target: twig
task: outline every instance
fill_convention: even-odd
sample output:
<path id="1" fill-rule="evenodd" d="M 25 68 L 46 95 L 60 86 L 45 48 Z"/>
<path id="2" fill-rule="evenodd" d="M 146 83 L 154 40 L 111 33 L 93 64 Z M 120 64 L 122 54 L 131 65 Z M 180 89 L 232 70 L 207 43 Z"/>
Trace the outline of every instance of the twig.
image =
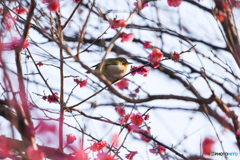
<path id="1" fill-rule="evenodd" d="M 82 2 L 82 0 L 80 0 L 77 5 L 74 9 L 70 16 L 62 27 L 62 30 L 64 30 L 67 25 L 72 18 L 77 9 L 80 5 Z"/>
<path id="2" fill-rule="evenodd" d="M 87 17 L 82 29 L 79 41 L 77 48 L 77 58 L 79 56 L 80 52 L 79 52 L 81 47 L 82 41 L 83 43 L 83 38 L 85 33 L 85 29 L 89 20 L 89 18 L 93 9 L 93 8 L 95 4 L 95 0 L 94 0 L 90 9 Z"/>

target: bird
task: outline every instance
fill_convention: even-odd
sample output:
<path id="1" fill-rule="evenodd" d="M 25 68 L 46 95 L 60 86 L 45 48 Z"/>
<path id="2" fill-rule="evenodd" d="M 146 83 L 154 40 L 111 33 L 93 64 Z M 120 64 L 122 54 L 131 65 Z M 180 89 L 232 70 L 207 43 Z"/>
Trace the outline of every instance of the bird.
<path id="1" fill-rule="evenodd" d="M 105 59 L 104 64 L 101 71 L 100 70 L 101 63 L 99 63 L 91 67 L 95 67 L 95 70 L 97 70 L 105 76 L 109 81 L 113 83 L 114 82 L 118 80 L 125 75 L 125 74 L 127 70 L 128 65 L 133 63 L 128 62 L 127 59 L 126 59 L 122 57 L 119 57 L 115 58 L 111 58 Z"/>

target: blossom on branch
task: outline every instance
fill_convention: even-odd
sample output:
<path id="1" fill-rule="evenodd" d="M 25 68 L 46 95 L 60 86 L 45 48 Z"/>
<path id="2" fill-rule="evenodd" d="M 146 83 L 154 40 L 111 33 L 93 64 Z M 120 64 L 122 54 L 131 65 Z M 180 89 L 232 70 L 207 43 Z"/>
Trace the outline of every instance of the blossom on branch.
<path id="1" fill-rule="evenodd" d="M 160 63 L 162 60 L 164 55 L 163 54 L 160 50 L 161 49 L 159 49 L 155 47 L 155 49 L 154 47 L 152 53 L 149 54 L 148 59 L 154 67 L 155 68 L 159 67 Z"/>
<path id="2" fill-rule="evenodd" d="M 126 114 L 124 109 L 122 105 L 117 105 L 115 108 L 116 112 L 120 115 L 118 116 L 124 116 Z"/>
<path id="3" fill-rule="evenodd" d="M 171 58 L 173 61 L 178 62 L 180 58 L 180 57 L 179 53 L 174 51 L 174 52 L 171 56 Z"/>
<path id="4" fill-rule="evenodd" d="M 124 125 L 124 124 L 128 123 L 128 122 L 130 119 L 131 115 L 129 114 L 124 115 L 120 120 L 120 123 Z"/>
<path id="5" fill-rule="evenodd" d="M 7 13 L 3 20 L 5 26 L 8 31 L 10 31 L 16 23 L 16 18 L 15 18 L 9 13 Z"/>
<path id="6" fill-rule="evenodd" d="M 132 160 L 134 156 L 139 152 L 136 151 L 130 151 L 130 153 L 126 155 L 126 157 L 127 159 Z"/>
<path id="7" fill-rule="evenodd" d="M 177 7 L 181 4 L 182 0 L 167 0 L 169 6 Z"/>
<path id="8" fill-rule="evenodd" d="M 150 41 L 146 41 L 143 43 L 144 47 L 144 48 L 149 49 L 153 48 L 152 47 L 151 43 L 150 45 L 151 42 Z"/>
<path id="9" fill-rule="evenodd" d="M 67 139 L 67 144 L 71 144 L 77 139 L 75 135 L 71 133 L 71 134 L 66 135 Z"/>
<path id="10" fill-rule="evenodd" d="M 28 48 L 29 47 L 29 43 L 27 39 L 26 39 L 24 43 L 23 42 L 23 38 L 18 39 L 17 37 L 13 37 L 11 42 L 10 43 L 5 45 L 5 49 L 8 50 L 14 50 L 18 48 L 18 47 L 24 49 Z"/>
<path id="11" fill-rule="evenodd" d="M 53 93 L 55 94 L 56 100 L 53 95 L 43 96 L 42 99 L 44 100 L 48 100 L 49 103 L 57 103 L 58 98 L 59 100 L 58 93 L 57 92 Z"/>
<path id="12" fill-rule="evenodd" d="M 41 160 L 45 158 L 45 156 L 44 152 L 43 152 L 40 150 L 39 149 L 35 150 L 33 146 L 29 146 L 27 149 L 27 154 L 29 159 L 34 160 Z"/>
<path id="13" fill-rule="evenodd" d="M 147 137 L 147 136 L 151 136 L 149 132 L 150 131 L 142 130 L 141 130 L 139 134 L 140 134 L 141 140 L 145 141 L 146 142 L 150 142 L 151 140 L 151 139 Z M 144 135 L 148 135 L 146 136 Z M 144 134 L 141 134 L 142 133 Z"/>
<path id="14" fill-rule="evenodd" d="M 122 38 L 121 40 L 122 44 L 124 42 L 129 42 L 133 40 L 134 38 L 134 34 L 132 33 L 128 34 L 124 33 L 119 36 Z"/>
<path id="15" fill-rule="evenodd" d="M 18 14 L 25 15 L 26 15 L 29 10 L 28 8 L 24 8 L 20 6 L 21 7 L 16 7 L 12 9 Z"/>
<path id="16" fill-rule="evenodd" d="M 203 142 L 202 145 L 203 150 L 203 154 L 210 155 L 211 151 L 212 153 L 213 146 L 215 143 L 215 142 L 212 138 L 206 137 Z"/>
<path id="17" fill-rule="evenodd" d="M 130 125 L 128 125 L 127 130 L 128 128 L 128 132 L 133 132 L 137 133 L 141 131 L 141 128 L 138 126 L 134 124 Z"/>
<path id="18" fill-rule="evenodd" d="M 144 121 L 140 112 L 136 114 L 134 113 L 132 114 L 130 120 L 131 118 L 131 123 L 137 125 L 137 126 L 141 126 L 143 122 Z"/>
<path id="19" fill-rule="evenodd" d="M 115 84 L 120 90 L 122 90 L 127 89 L 129 84 L 128 80 L 125 78 L 124 78 L 119 82 Z"/>
<path id="20" fill-rule="evenodd" d="M 120 27 L 124 27 L 128 24 L 127 23 L 124 19 L 116 20 L 116 18 L 113 18 L 115 19 L 111 22 L 110 26 L 112 29 L 116 29 Z"/>
<path id="21" fill-rule="evenodd" d="M 83 82 L 80 78 L 80 80 L 76 79 L 74 79 L 74 82 L 76 82 L 78 86 L 80 83 L 80 88 L 85 87 L 87 84 L 88 79 L 83 80 Z"/>
<path id="22" fill-rule="evenodd" d="M 142 4 L 141 2 L 140 10 L 141 10 L 146 7 L 148 6 L 148 2 L 146 2 Z M 134 2 L 134 6 L 137 7 L 138 6 L 138 2 Z"/>
<path id="23" fill-rule="evenodd" d="M 60 5 L 59 0 L 43 0 L 43 3 L 47 3 L 48 4 L 47 8 L 51 11 L 55 11 L 55 12 L 59 11 L 60 7 Z"/>
<path id="24" fill-rule="evenodd" d="M 158 153 L 162 154 L 166 153 L 166 148 L 160 145 L 156 145 L 158 146 L 154 149 L 149 149 L 150 152 L 156 155 L 160 154 Z"/>
<path id="25" fill-rule="evenodd" d="M 98 153 L 97 156 L 99 160 L 115 160 L 114 156 L 109 155 L 111 154 L 105 153 L 101 152 L 103 153 Z"/>
<path id="26" fill-rule="evenodd" d="M 145 78 L 147 76 L 151 69 L 150 67 L 143 67 L 143 65 L 141 65 L 137 67 L 136 66 L 132 66 L 131 71 L 131 75 L 133 76 L 137 73 L 144 76 Z"/>
<path id="27" fill-rule="evenodd" d="M 43 63 L 41 61 L 36 64 L 40 67 L 43 66 Z"/>
<path id="28" fill-rule="evenodd" d="M 98 152 L 102 150 L 107 144 L 106 141 L 100 141 L 99 143 L 95 142 L 90 148 L 90 150 L 92 150 L 94 152 L 98 151 Z"/>

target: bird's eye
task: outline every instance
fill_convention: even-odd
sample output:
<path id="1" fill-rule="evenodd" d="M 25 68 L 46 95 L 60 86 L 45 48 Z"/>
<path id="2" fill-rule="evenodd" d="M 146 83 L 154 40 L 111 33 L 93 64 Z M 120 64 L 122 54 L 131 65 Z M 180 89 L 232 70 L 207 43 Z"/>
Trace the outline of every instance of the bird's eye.
<path id="1" fill-rule="evenodd" d="M 122 60 L 122 63 L 125 64 L 126 62 L 126 60 Z"/>

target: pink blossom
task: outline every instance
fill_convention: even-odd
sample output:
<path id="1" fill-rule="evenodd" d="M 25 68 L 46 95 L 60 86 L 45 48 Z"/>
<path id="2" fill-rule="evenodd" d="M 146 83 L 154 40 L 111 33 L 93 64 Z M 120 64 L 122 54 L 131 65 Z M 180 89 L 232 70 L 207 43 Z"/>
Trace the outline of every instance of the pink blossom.
<path id="1" fill-rule="evenodd" d="M 172 60 L 176 62 L 178 62 L 180 58 L 180 57 L 179 53 L 174 51 L 174 52 L 171 56 Z"/>
<path id="2" fill-rule="evenodd" d="M 123 124 L 129 123 L 128 122 L 130 119 L 131 115 L 129 114 L 124 115 L 120 120 L 120 123 Z"/>
<path id="3" fill-rule="evenodd" d="M 150 152 L 156 155 L 158 155 L 158 151 L 154 149 L 149 149 Z"/>
<path id="4" fill-rule="evenodd" d="M 146 142 L 150 142 L 151 140 L 151 139 L 145 136 L 146 135 L 149 136 L 151 136 L 149 132 L 150 131 L 142 130 L 141 130 L 140 136 L 142 140 Z M 141 132 L 142 133 L 143 133 L 142 135 Z M 146 134 L 144 135 L 143 134 Z"/>
<path id="5" fill-rule="evenodd" d="M 121 37 L 122 38 L 121 40 L 122 44 L 124 42 L 129 42 L 133 40 L 134 38 L 134 34 L 132 33 L 128 34 L 125 33 L 121 34 L 120 38 Z"/>
<path id="6" fill-rule="evenodd" d="M 129 133 L 130 132 L 135 132 L 136 133 L 141 131 L 141 128 L 138 126 L 134 124 L 129 125 L 127 128 Z"/>
<path id="7" fill-rule="evenodd" d="M 139 92 L 139 88 L 136 88 L 135 91 L 137 94 Z"/>
<path id="8" fill-rule="evenodd" d="M 124 116 L 125 115 L 125 111 L 123 107 L 121 106 L 123 105 L 119 105 L 115 107 L 116 112 L 121 116 Z"/>
<path id="9" fill-rule="evenodd" d="M 212 151 L 213 146 L 215 143 L 215 142 L 212 138 L 206 137 L 203 142 L 202 144 L 203 150 L 203 154 L 210 155 L 210 154 Z"/>
<path id="10" fill-rule="evenodd" d="M 29 159 L 34 160 L 41 160 L 45 158 L 45 155 L 43 151 L 42 153 L 42 151 L 38 149 L 39 150 L 35 150 L 32 146 L 29 146 L 27 149 L 27 154 Z"/>
<path id="11" fill-rule="evenodd" d="M 2 159 L 7 158 L 11 156 L 11 154 L 12 150 L 11 152 L 12 146 L 11 148 L 10 143 L 8 139 L 9 138 L 4 137 L 6 136 L 1 136 L 0 139 L 0 143 L 1 141 L 0 146 L 0 155 Z"/>
<path id="12" fill-rule="evenodd" d="M 112 138 L 113 145 L 116 146 L 118 145 L 119 141 L 119 134 L 114 134 Z"/>
<path id="13" fill-rule="evenodd" d="M 75 135 L 71 133 L 71 134 L 66 135 L 67 137 L 67 144 L 71 144 L 77 139 Z"/>
<path id="14" fill-rule="evenodd" d="M 74 79 L 74 83 L 75 82 L 78 84 L 76 85 L 80 84 L 80 88 L 85 87 L 87 84 L 88 79 L 86 79 L 82 81 L 81 78 L 79 81 L 78 79 Z"/>
<path id="15" fill-rule="evenodd" d="M 169 6 L 177 7 L 181 4 L 182 0 L 167 0 Z"/>
<path id="16" fill-rule="evenodd" d="M 48 4 L 47 8 L 51 11 L 55 11 L 55 12 L 59 11 L 60 7 L 60 5 L 59 0 L 43 0 L 43 3 L 48 3 Z"/>
<path id="17" fill-rule="evenodd" d="M 19 14 L 26 15 L 29 10 L 28 8 L 19 7 L 16 7 L 12 9 L 15 10 L 17 14 Z"/>
<path id="18" fill-rule="evenodd" d="M 141 65 L 137 67 L 136 66 L 132 66 L 131 71 L 132 71 L 131 74 L 133 76 L 137 73 L 144 76 L 145 78 L 147 76 L 151 69 L 150 67 L 141 67 L 144 65 Z M 141 69 L 138 69 L 139 68 Z"/>
<path id="19" fill-rule="evenodd" d="M 23 45 L 22 49 L 25 49 L 29 47 L 29 42 L 26 38 L 26 40 Z M 21 41 L 23 41 L 22 39 Z"/>
<path id="20" fill-rule="evenodd" d="M 159 67 L 160 63 L 163 58 L 164 55 L 163 54 L 160 50 L 161 49 L 156 48 L 155 47 L 150 55 L 149 53 L 148 59 L 152 64 L 154 67 L 155 68 Z"/>
<path id="21" fill-rule="evenodd" d="M 14 37 L 12 38 L 10 43 L 5 45 L 6 46 L 6 50 L 13 50 L 17 48 L 19 44 L 19 39 L 16 37 Z"/>
<path id="22" fill-rule="evenodd" d="M 166 152 L 166 148 L 160 145 L 158 145 L 158 148 L 154 149 L 150 149 L 149 151 L 154 154 L 157 155 L 160 153 L 160 154 L 164 154 Z"/>
<path id="23" fill-rule="evenodd" d="M 85 87 L 87 84 L 88 79 L 86 79 L 82 81 L 80 85 L 80 88 Z"/>
<path id="24" fill-rule="evenodd" d="M 131 123 L 137 125 L 137 126 L 141 126 L 143 122 L 144 121 L 140 112 L 136 114 L 132 113 L 134 114 L 132 114 L 130 120 L 131 118 Z"/>
<path id="25" fill-rule="evenodd" d="M 83 149 L 81 148 L 83 147 L 79 147 L 79 148 L 76 152 L 76 156 L 74 160 L 90 160 L 90 158 L 89 158 L 87 153 L 85 153 Z"/>
<path id="26" fill-rule="evenodd" d="M 55 134 L 56 130 L 57 130 L 56 125 L 49 123 L 51 122 L 48 123 L 42 120 L 41 119 L 38 125 L 39 127 L 37 129 L 37 133 L 42 134 L 40 133 L 51 132 Z"/>
<path id="27" fill-rule="evenodd" d="M 7 13 L 4 19 L 4 23 L 6 27 L 6 28 L 9 32 L 16 23 L 16 19 L 13 17 L 12 16 L 10 13 Z"/>
<path id="28" fill-rule="evenodd" d="M 134 156 L 139 152 L 136 151 L 130 151 L 130 153 L 126 155 L 126 157 L 127 159 L 132 160 Z"/>
<path id="29" fill-rule="evenodd" d="M 111 154 L 105 153 L 101 152 L 103 153 L 98 153 L 97 156 L 99 160 L 115 160 L 114 156 L 109 155 Z"/>
<path id="30" fill-rule="evenodd" d="M 124 19 L 116 20 L 116 18 L 114 18 L 114 19 L 110 25 L 110 26 L 112 29 L 116 29 L 120 27 L 124 27 L 128 24 L 127 23 Z"/>
<path id="31" fill-rule="evenodd" d="M 150 116 L 148 115 L 150 114 L 147 114 L 144 116 L 144 120 L 148 120 Z"/>
<path id="32" fill-rule="evenodd" d="M 161 154 L 167 153 L 166 152 L 166 148 L 160 145 L 158 145 L 159 150 Z"/>
<path id="33" fill-rule="evenodd" d="M 103 151 L 101 150 L 107 145 L 106 141 L 101 141 L 98 143 L 95 142 L 90 148 L 93 152 L 99 151 Z"/>
<path id="34" fill-rule="evenodd" d="M 152 42 L 146 41 L 143 43 L 144 47 L 144 48 L 148 49 L 152 48 L 152 45 L 150 43 Z"/>
<path id="35" fill-rule="evenodd" d="M 240 135 L 240 128 L 239 128 L 236 133 L 239 137 Z"/>
<path id="36" fill-rule="evenodd" d="M 146 3 L 143 3 L 140 9 L 141 10 L 146 7 L 148 6 L 148 2 L 144 2 Z M 138 2 L 134 2 L 134 6 L 138 7 L 136 6 L 138 6 Z"/>
<path id="37" fill-rule="evenodd" d="M 115 84 L 120 90 L 122 90 L 127 89 L 129 84 L 127 79 L 125 78 L 124 78 L 119 82 Z"/>
<path id="38" fill-rule="evenodd" d="M 22 38 L 18 39 L 17 37 L 13 37 L 11 43 L 7 44 L 6 46 L 6 50 L 14 50 L 18 47 L 23 48 L 21 49 L 25 49 L 29 47 L 29 43 L 27 39 L 23 44 L 23 39 Z"/>
<path id="39" fill-rule="evenodd" d="M 43 63 L 41 61 L 36 64 L 40 67 L 43 66 Z"/>
<path id="40" fill-rule="evenodd" d="M 48 100 L 49 103 L 57 103 L 57 100 L 60 98 L 58 97 L 58 93 L 56 92 L 54 94 L 55 94 L 56 99 L 54 97 L 53 95 L 44 96 L 42 97 L 43 100 Z M 56 100 L 57 99 L 57 100 Z"/>

